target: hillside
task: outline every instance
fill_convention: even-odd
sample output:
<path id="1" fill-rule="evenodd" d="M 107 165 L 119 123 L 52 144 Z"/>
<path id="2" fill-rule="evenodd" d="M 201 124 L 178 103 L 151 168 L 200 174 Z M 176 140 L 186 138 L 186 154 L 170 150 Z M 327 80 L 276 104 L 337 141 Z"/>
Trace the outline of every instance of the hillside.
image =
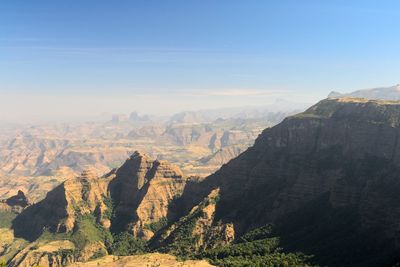
<path id="1" fill-rule="evenodd" d="M 157 230 L 157 226 L 167 219 L 169 207 L 182 193 L 186 180 L 179 168 L 164 161 L 155 160 L 136 151 L 120 168 L 116 169 L 104 176 L 98 178 L 92 171 L 83 171 L 79 177 L 69 179 L 48 193 L 45 199 L 24 209 L 12 222 L 12 228 L 15 238 L 21 238 L 31 241 L 30 245 L 11 257 L 12 266 L 45 262 L 57 262 L 58 266 L 76 261 L 85 261 L 105 255 L 116 249 L 112 248 L 113 240 L 111 233 L 115 234 L 115 240 L 119 238 L 118 234 L 122 232 L 122 237 L 127 233 L 137 239 L 149 240 Z M 47 250 L 48 245 L 52 248 L 59 245 L 59 249 Z M 62 251 L 62 254 L 54 254 L 53 251 Z"/>
<path id="2" fill-rule="evenodd" d="M 301 251 L 308 254 L 313 254 L 318 262 L 330 266 L 366 266 L 389 265 L 398 259 L 399 247 L 395 244 L 398 237 L 399 204 L 398 199 L 400 188 L 398 177 L 400 160 L 398 143 L 400 110 L 400 102 L 371 101 L 359 99 L 328 99 L 320 102 L 303 113 L 286 119 L 276 126 L 265 130 L 256 141 L 254 145 L 238 157 L 232 160 L 199 184 L 186 186 L 181 202 L 185 205 L 183 215 L 190 211 L 211 192 L 218 190 L 219 194 L 213 221 L 228 225 L 232 224 L 236 238 L 252 229 L 269 224 L 274 225 L 274 234 L 280 237 L 282 246 L 288 251 Z"/>
<path id="3" fill-rule="evenodd" d="M 120 167 L 101 177 L 88 172 L 67 181 L 47 194 L 44 200 L 27 208 L 13 220 L 12 225 L 16 240 L 27 239 L 31 241 L 30 245 L 15 255 L 5 254 L 13 267 L 22 259 L 31 259 L 34 264 L 41 258 L 61 264 L 91 260 L 110 260 L 107 254 L 123 256 L 153 252 L 169 253 L 185 259 L 205 259 L 218 266 L 316 266 L 392 266 L 399 261 L 400 248 L 396 241 L 399 237 L 400 204 L 399 200 L 400 184 L 398 178 L 400 159 L 398 139 L 400 132 L 400 101 L 376 101 L 354 98 L 324 99 L 301 114 L 289 117 L 274 127 L 265 129 L 252 146 L 237 157 L 223 165 L 218 171 L 204 179 L 188 177 L 177 167 L 165 161 L 156 160 L 142 153 L 136 152 Z M 59 244 L 61 252 L 49 254 L 43 247 Z"/>
<path id="4" fill-rule="evenodd" d="M 55 187 L 65 180 L 78 175 L 84 170 L 89 168 L 100 176 L 114 168 L 118 167 L 136 150 L 142 151 L 154 158 L 165 160 L 177 165 L 188 175 L 196 175 L 205 177 L 219 168 L 221 161 L 225 162 L 238 155 L 237 145 L 241 147 L 241 151 L 252 145 L 255 139 L 264 128 L 275 124 L 284 118 L 287 113 L 275 112 L 255 114 L 248 118 L 235 117 L 212 119 L 220 113 L 216 112 L 209 120 L 194 121 L 190 123 L 186 122 L 152 120 L 133 114 L 130 120 L 127 116 L 126 120 L 121 119 L 102 122 L 70 123 L 60 124 L 51 123 L 26 127 L 20 126 L 8 131 L 0 131 L 0 200 L 9 197 L 21 190 L 29 194 L 32 200 L 36 202 L 42 199 L 48 191 Z M 215 160 L 203 160 L 203 158 L 212 157 L 220 150 L 228 151 Z"/>

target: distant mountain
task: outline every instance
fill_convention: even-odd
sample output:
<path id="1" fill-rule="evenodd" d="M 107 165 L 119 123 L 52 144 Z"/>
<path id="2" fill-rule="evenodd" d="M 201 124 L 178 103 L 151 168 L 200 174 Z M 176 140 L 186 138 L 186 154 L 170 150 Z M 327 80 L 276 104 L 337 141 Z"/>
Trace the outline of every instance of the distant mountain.
<path id="1" fill-rule="evenodd" d="M 211 122 L 221 118 L 222 119 L 265 119 L 273 123 L 278 123 L 286 116 L 290 114 L 294 114 L 304 110 L 311 104 L 293 102 L 281 99 L 278 99 L 273 102 L 262 107 L 238 107 L 214 109 L 209 109 L 194 111 L 186 111 L 178 113 L 170 117 L 168 121 L 169 124 L 184 123 L 200 123 Z"/>
<path id="2" fill-rule="evenodd" d="M 178 168 L 166 162 L 153 159 L 141 153 L 135 153 L 119 168 L 102 177 L 97 177 L 87 172 L 78 177 L 67 181 L 50 192 L 44 200 L 28 207 L 12 221 L 15 235 L 34 241 L 10 260 L 10 266 L 16 266 L 27 259 L 33 264 L 39 264 L 38 256 L 58 263 L 54 266 L 101 256 L 110 253 L 135 253 L 143 251 L 167 252 L 184 257 L 206 258 L 218 266 L 313 266 L 317 263 L 323 266 L 394 266 L 400 259 L 400 247 L 397 241 L 400 237 L 400 147 L 398 141 L 400 134 L 400 102 L 377 101 L 349 98 L 323 100 L 302 113 L 289 117 L 274 127 L 265 129 L 252 146 L 237 157 L 223 165 L 218 171 L 204 179 L 184 176 Z M 47 253 L 41 242 L 62 242 L 62 248 Z M 215 159 L 225 161 L 224 156 L 218 155 Z"/>
<path id="3" fill-rule="evenodd" d="M 396 86 L 378 88 L 359 90 L 350 93 L 346 93 L 342 94 L 334 91 L 329 94 L 328 97 L 330 98 L 349 97 L 360 98 L 380 100 L 400 100 L 400 85 L 394 85 Z"/>
<path id="4" fill-rule="evenodd" d="M 136 123 L 141 122 L 139 123 L 147 122 L 151 122 L 151 119 L 149 115 L 144 115 L 142 116 L 137 113 L 137 112 L 132 112 L 129 117 L 129 120 L 132 122 Z"/>
<path id="5" fill-rule="evenodd" d="M 211 121 L 212 119 L 211 117 L 201 113 L 202 112 L 187 111 L 183 112 L 182 112 L 172 115 L 168 122 L 170 124 L 180 123 L 181 124 L 185 123 L 189 124 L 198 123 L 202 123 Z"/>
<path id="6" fill-rule="evenodd" d="M 126 122 L 130 119 L 129 118 L 126 114 L 113 114 L 112 117 L 111 122 L 113 123 L 117 123 Z"/>
<path id="7" fill-rule="evenodd" d="M 314 255 L 317 262 L 330 266 L 390 266 L 399 260 L 400 248 L 396 241 L 399 237 L 400 184 L 399 180 L 400 164 L 400 148 L 396 139 L 400 134 L 400 103 L 345 99 L 328 99 L 320 102 L 301 114 L 288 118 L 276 126 L 265 130 L 257 139 L 254 146 L 226 164 L 218 171 L 201 182 L 187 185 L 182 196 L 183 207 L 181 216 L 188 219 L 187 224 L 181 219 L 162 235 L 158 245 L 178 249 L 184 249 L 182 242 L 183 237 L 178 233 L 195 220 L 190 216 L 197 209 L 206 207 L 203 201 L 213 195 L 218 194 L 217 203 L 212 221 L 233 231 L 236 238 L 252 230 L 269 225 L 273 225 L 272 231 L 264 236 L 279 237 L 285 251 L 299 251 Z M 208 230 L 204 230 L 203 243 L 195 248 L 211 246 L 212 240 L 204 241 L 215 230 L 210 223 Z M 220 258 L 221 262 L 233 262 L 229 257 L 215 251 L 210 254 Z"/>
<path id="8" fill-rule="evenodd" d="M 245 145 L 232 145 L 230 146 L 224 147 L 218 150 L 214 153 L 208 156 L 201 158 L 200 161 L 204 164 L 210 164 L 222 166 L 224 164 L 228 162 L 242 153 L 248 147 Z"/>
<path id="9" fill-rule="evenodd" d="M 155 158 L 166 160 L 178 165 L 188 175 L 206 176 L 218 169 L 221 163 L 225 163 L 251 145 L 264 128 L 272 126 L 281 121 L 293 112 L 264 112 L 252 109 L 238 113 L 238 108 L 224 111 L 212 111 L 210 116 L 200 120 L 195 119 L 193 123 L 178 121 L 174 123 L 160 120 L 132 112 L 130 118 L 117 116 L 115 121 L 75 123 L 44 124 L 29 126 L 7 127 L 0 131 L 0 198 L 6 198 L 15 194 L 18 190 L 22 190 L 30 195 L 32 201 L 37 201 L 43 198 L 46 192 L 71 176 L 75 176 L 89 167 L 98 174 L 102 174 L 122 164 L 126 158 L 136 150 L 142 151 Z M 214 154 L 220 149 L 224 149 L 220 153 Z M 224 114 L 229 117 L 222 118 Z"/>

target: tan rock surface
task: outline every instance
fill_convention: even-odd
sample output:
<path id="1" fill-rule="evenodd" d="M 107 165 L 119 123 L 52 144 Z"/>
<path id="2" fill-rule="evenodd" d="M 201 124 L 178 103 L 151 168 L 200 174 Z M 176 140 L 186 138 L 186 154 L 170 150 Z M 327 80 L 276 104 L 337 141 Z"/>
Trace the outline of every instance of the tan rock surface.
<path id="1" fill-rule="evenodd" d="M 65 240 L 63 241 L 40 241 L 32 243 L 28 245 L 17 253 L 12 259 L 9 264 L 9 266 L 30 267 L 35 265 L 44 266 L 50 266 L 59 267 L 63 266 L 68 263 L 74 261 L 73 255 L 62 255 L 58 253 L 61 250 L 70 250 L 75 248 L 74 244 L 69 241 Z"/>
<path id="2" fill-rule="evenodd" d="M 62 233 L 71 232 L 74 228 L 77 215 L 82 215 L 90 213 L 94 214 L 97 210 L 96 216 L 100 223 L 103 219 L 103 214 L 107 208 L 104 203 L 104 199 L 107 195 L 107 188 L 109 181 L 107 178 L 97 178 L 93 172 L 89 171 L 84 171 L 81 176 L 69 179 L 48 193 L 45 199 L 25 209 L 16 219 L 13 224 L 16 236 L 20 236 L 29 239 L 33 240 L 40 236 L 44 229 L 54 232 Z"/>
<path id="3" fill-rule="evenodd" d="M 119 267 L 121 266 L 128 267 L 148 267 L 152 266 L 167 267 L 209 267 L 214 266 L 203 260 L 197 260 L 178 261 L 174 256 L 166 254 L 154 253 L 150 253 L 148 254 L 132 256 L 115 256 L 109 255 L 96 260 L 83 263 L 73 263 L 66 266 L 70 267 L 87 266 Z"/>
<path id="4" fill-rule="evenodd" d="M 164 161 L 154 160 L 147 156 L 137 152 L 120 168 L 116 172 L 115 177 L 110 184 L 111 197 L 115 200 L 116 221 L 119 218 L 125 218 L 120 227 L 127 227 L 132 231 L 135 236 L 146 239 L 150 239 L 154 234 L 148 226 L 153 223 L 158 223 L 162 220 L 166 220 L 169 212 L 169 206 L 173 200 L 182 194 L 186 180 L 179 168 Z"/>

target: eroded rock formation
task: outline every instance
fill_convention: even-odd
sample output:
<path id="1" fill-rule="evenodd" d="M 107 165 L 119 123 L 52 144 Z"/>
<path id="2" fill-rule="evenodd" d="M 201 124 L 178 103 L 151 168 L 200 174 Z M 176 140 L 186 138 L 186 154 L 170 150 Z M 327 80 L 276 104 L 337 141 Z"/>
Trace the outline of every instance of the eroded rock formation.
<path id="1" fill-rule="evenodd" d="M 109 182 L 106 178 L 98 179 L 91 171 L 87 170 L 82 172 L 81 176 L 67 180 L 59 186 L 48 193 L 45 199 L 25 209 L 13 222 L 13 228 L 16 236 L 31 240 L 35 240 L 46 230 L 57 233 L 64 233 L 71 232 L 74 228 L 77 217 L 86 214 L 95 214 L 98 220 L 101 222 L 108 219 L 103 216 L 107 209 L 104 198 L 107 196 L 107 186 Z"/>
<path id="2" fill-rule="evenodd" d="M 112 226 L 114 231 L 128 230 L 138 237 L 149 239 L 154 235 L 155 225 L 167 220 L 169 209 L 169 205 L 182 194 L 186 181 L 186 179 L 179 168 L 164 161 L 154 160 L 143 154 L 136 152 L 127 160 L 123 166 L 116 171 L 115 176 L 110 183 L 110 195 L 114 203 L 115 216 L 112 222 Z"/>
<path id="3" fill-rule="evenodd" d="M 277 230 L 287 248 L 313 254 L 323 262 L 335 265 L 348 265 L 365 262 L 388 263 L 395 258 L 400 249 L 398 242 L 400 230 L 400 193 L 400 148 L 398 140 L 400 132 L 400 102 L 374 101 L 341 98 L 323 100 L 303 113 L 287 118 L 277 126 L 265 130 L 256 141 L 255 145 L 225 165 L 221 169 L 198 184 L 186 187 L 182 199 L 187 213 L 212 190 L 219 188 L 220 199 L 216 208 L 215 220 L 233 224 L 237 236 L 251 229 L 272 223 L 276 225 Z M 385 247 L 385 253 L 380 252 Z"/>
<path id="4" fill-rule="evenodd" d="M 44 201 L 29 207 L 16 218 L 13 224 L 16 234 L 23 237 L 36 238 L 46 229 L 53 232 L 74 232 L 78 215 L 93 214 L 99 223 L 113 232 L 128 231 L 136 237 L 149 240 L 153 248 L 168 251 L 197 251 L 228 243 L 252 229 L 267 225 L 274 225 L 274 234 L 280 238 L 283 247 L 289 251 L 301 251 L 307 254 L 314 254 L 320 263 L 335 266 L 373 265 L 378 266 L 394 263 L 399 254 L 400 220 L 400 146 L 398 140 L 400 132 L 400 102 L 340 98 L 323 100 L 303 113 L 287 118 L 277 126 L 264 130 L 253 146 L 221 167 L 219 171 L 203 180 L 187 180 L 178 168 L 166 162 L 152 159 L 146 155 L 136 152 L 119 168 L 99 179 L 85 172 L 80 177 L 69 180 L 49 193 Z"/>

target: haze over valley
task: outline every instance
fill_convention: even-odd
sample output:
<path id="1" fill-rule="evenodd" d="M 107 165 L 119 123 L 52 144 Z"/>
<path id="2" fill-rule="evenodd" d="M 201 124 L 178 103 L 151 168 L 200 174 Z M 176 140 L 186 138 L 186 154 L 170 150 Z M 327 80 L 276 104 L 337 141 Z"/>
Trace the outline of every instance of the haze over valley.
<path id="1" fill-rule="evenodd" d="M 52 123 L 29 126 L 15 126 L 7 131 L 2 131 L 1 140 L 0 169 L 1 173 L 0 184 L 0 198 L 12 197 L 19 189 L 29 193 L 30 197 L 35 201 L 44 197 L 46 192 L 66 179 L 77 175 L 88 168 L 101 175 L 122 164 L 134 151 L 138 150 L 160 160 L 166 160 L 179 166 L 187 175 L 200 176 L 204 177 L 216 170 L 222 165 L 245 150 L 265 128 L 277 124 L 287 116 L 297 113 L 303 105 L 299 104 L 291 106 L 282 100 L 269 107 L 259 108 L 236 108 L 183 112 L 175 114 L 169 117 L 159 117 L 143 115 L 136 113 L 111 115 L 107 120 L 94 122 L 74 123 Z"/>
<path id="2" fill-rule="evenodd" d="M 217 0 L 189 1 L 69 0 L 0 1 L 0 267 L 77 267 L 81 266 L 128 267 L 394 267 L 400 266 L 400 67 L 399 2 L 394 0 L 370 1 Z"/>

